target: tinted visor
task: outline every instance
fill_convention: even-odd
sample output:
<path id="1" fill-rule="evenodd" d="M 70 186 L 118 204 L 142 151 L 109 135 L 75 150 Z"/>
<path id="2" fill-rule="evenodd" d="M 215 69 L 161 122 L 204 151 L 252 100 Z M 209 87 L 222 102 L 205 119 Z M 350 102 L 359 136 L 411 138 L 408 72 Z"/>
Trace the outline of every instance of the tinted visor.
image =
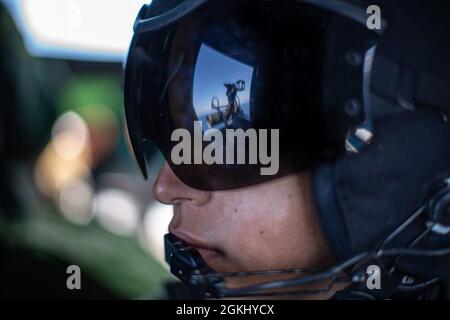
<path id="1" fill-rule="evenodd" d="M 306 4 L 287 5 L 282 1 L 240 1 L 229 0 L 207 2 L 181 19 L 155 31 L 135 34 L 127 62 L 125 90 L 127 124 L 134 153 L 145 175 L 149 151 L 148 140 L 156 144 L 177 176 L 184 182 L 194 188 L 206 190 L 217 190 L 238 188 L 256 184 L 291 173 L 309 169 L 318 162 L 330 156 L 332 151 L 325 137 L 322 100 L 323 41 L 328 17 L 326 12 Z"/>

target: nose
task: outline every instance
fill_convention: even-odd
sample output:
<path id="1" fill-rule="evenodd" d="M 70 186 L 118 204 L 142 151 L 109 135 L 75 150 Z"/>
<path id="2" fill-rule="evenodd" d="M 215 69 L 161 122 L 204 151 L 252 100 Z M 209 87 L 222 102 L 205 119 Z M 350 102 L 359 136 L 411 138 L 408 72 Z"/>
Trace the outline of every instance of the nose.
<path id="1" fill-rule="evenodd" d="M 153 187 L 153 193 L 156 200 L 164 204 L 171 205 L 175 205 L 184 201 L 188 201 L 198 206 L 204 205 L 210 200 L 211 192 L 199 190 L 192 188 L 187 185 L 178 178 L 166 162 L 159 174 Z"/>

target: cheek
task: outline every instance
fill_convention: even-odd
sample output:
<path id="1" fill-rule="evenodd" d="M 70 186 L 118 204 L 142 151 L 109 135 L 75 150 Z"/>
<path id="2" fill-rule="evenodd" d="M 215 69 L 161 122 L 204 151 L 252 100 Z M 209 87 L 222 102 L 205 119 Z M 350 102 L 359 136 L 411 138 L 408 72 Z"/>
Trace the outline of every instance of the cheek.
<path id="1" fill-rule="evenodd" d="M 228 229 L 228 237 L 226 237 L 226 253 L 239 269 L 248 270 L 295 267 L 310 260 L 308 251 L 314 251 L 312 247 L 314 235 L 314 228 L 309 228 L 310 222 L 307 218 L 311 213 L 298 196 L 296 197 L 288 193 L 274 192 L 272 187 L 271 191 L 263 190 L 229 198 L 224 207 L 228 221 L 224 222 L 224 229 Z M 239 201 L 243 198 L 247 201 Z"/>

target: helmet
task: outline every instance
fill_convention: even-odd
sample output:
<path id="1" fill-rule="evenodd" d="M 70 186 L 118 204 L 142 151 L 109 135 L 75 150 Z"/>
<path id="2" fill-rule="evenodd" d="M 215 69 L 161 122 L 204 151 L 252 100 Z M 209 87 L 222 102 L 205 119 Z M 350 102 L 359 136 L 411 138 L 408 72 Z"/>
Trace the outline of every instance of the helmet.
<path id="1" fill-rule="evenodd" d="M 373 7 L 363 1 L 313 0 L 155 0 L 149 5 L 142 6 L 134 26 L 135 32 L 127 59 L 125 82 L 125 103 L 128 131 L 135 156 L 144 176 L 151 152 L 150 141 L 156 144 L 177 176 L 190 187 L 207 190 L 226 190 L 253 185 L 291 173 L 306 170 L 313 172 L 314 193 L 322 228 L 338 264 L 330 269 L 269 270 L 266 274 L 299 273 L 298 277 L 235 289 L 227 288 L 224 278 L 244 276 L 248 273 L 216 273 L 208 268 L 197 253 L 171 234 L 166 236 L 166 258 L 173 273 L 190 286 L 195 297 L 300 294 L 289 290 L 266 293 L 268 289 L 286 288 L 327 279 L 332 283 L 345 280 L 351 283 L 338 297 L 390 298 L 399 297 L 416 298 L 436 288 L 448 290 L 450 259 L 450 126 L 450 85 L 449 44 L 440 40 L 441 31 L 450 29 L 443 4 L 437 1 L 379 2 Z M 366 288 L 367 267 L 375 264 L 381 267 L 383 280 L 390 285 L 375 293 Z M 368 21 L 372 9 L 379 13 L 378 22 L 371 26 Z"/>

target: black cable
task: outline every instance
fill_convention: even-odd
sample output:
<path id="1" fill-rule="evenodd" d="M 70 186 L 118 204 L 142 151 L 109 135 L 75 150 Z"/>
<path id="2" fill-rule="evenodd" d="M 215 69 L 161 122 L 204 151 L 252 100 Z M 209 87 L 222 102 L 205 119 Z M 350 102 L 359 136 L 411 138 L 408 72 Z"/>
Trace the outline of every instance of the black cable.
<path id="1" fill-rule="evenodd" d="M 297 286 L 317 282 L 331 278 L 342 272 L 349 267 L 361 262 L 371 256 L 375 256 L 375 253 L 371 252 L 365 252 L 351 258 L 344 262 L 324 272 L 314 275 L 294 279 L 280 280 L 276 281 L 272 281 L 237 289 L 219 288 L 221 290 L 226 294 L 231 292 L 234 294 L 244 294 L 248 295 L 249 293 L 254 292 L 287 287 Z"/>
<path id="2" fill-rule="evenodd" d="M 351 266 L 368 259 L 379 258 L 385 256 L 397 256 L 395 255 L 426 257 L 434 257 L 450 255 L 450 247 L 436 250 L 425 250 L 398 248 L 390 249 L 376 253 L 372 252 L 364 252 L 348 260 L 343 263 L 317 275 L 308 276 L 301 278 L 273 281 L 237 289 L 219 288 L 220 295 L 224 297 L 240 297 L 260 295 L 258 292 L 273 289 L 296 286 L 318 282 L 330 278 L 340 278 L 335 276 Z M 295 295 L 294 291 L 281 292 L 265 293 L 265 295 Z M 327 288 L 316 290 L 316 293 L 323 293 L 323 290 L 330 290 L 329 286 L 335 284 L 332 280 Z M 351 279 L 350 283 L 360 282 L 362 279 Z M 306 294 L 313 294 L 311 291 L 303 291 Z M 302 291 L 296 291 L 300 295 Z"/>
<path id="3" fill-rule="evenodd" d="M 282 269 L 273 270 L 257 271 L 253 271 L 231 272 L 218 273 L 214 272 L 210 273 L 204 276 L 211 277 L 220 277 L 224 278 L 237 277 L 251 276 L 266 275 L 274 275 L 294 273 L 306 273 L 324 271 L 326 267 L 310 267 L 306 268 L 302 268 Z"/>
<path id="4" fill-rule="evenodd" d="M 224 296 L 230 298 L 235 297 L 235 298 L 239 297 L 254 296 L 262 297 L 281 296 L 304 296 L 322 294 L 328 293 L 336 284 L 341 283 L 349 283 L 353 282 L 346 276 L 338 276 L 340 277 L 335 277 L 332 281 L 328 283 L 326 287 L 320 289 L 310 290 L 293 290 L 289 291 L 267 292 L 257 292 L 259 291 L 245 293 L 239 292 L 239 289 L 228 290 Z"/>
<path id="5" fill-rule="evenodd" d="M 425 209 L 425 205 L 423 205 L 418 209 L 405 221 L 396 229 L 389 235 L 386 238 L 382 243 L 380 247 L 379 251 L 383 250 L 386 246 L 387 245 L 397 236 L 421 215 L 424 213 Z"/>

